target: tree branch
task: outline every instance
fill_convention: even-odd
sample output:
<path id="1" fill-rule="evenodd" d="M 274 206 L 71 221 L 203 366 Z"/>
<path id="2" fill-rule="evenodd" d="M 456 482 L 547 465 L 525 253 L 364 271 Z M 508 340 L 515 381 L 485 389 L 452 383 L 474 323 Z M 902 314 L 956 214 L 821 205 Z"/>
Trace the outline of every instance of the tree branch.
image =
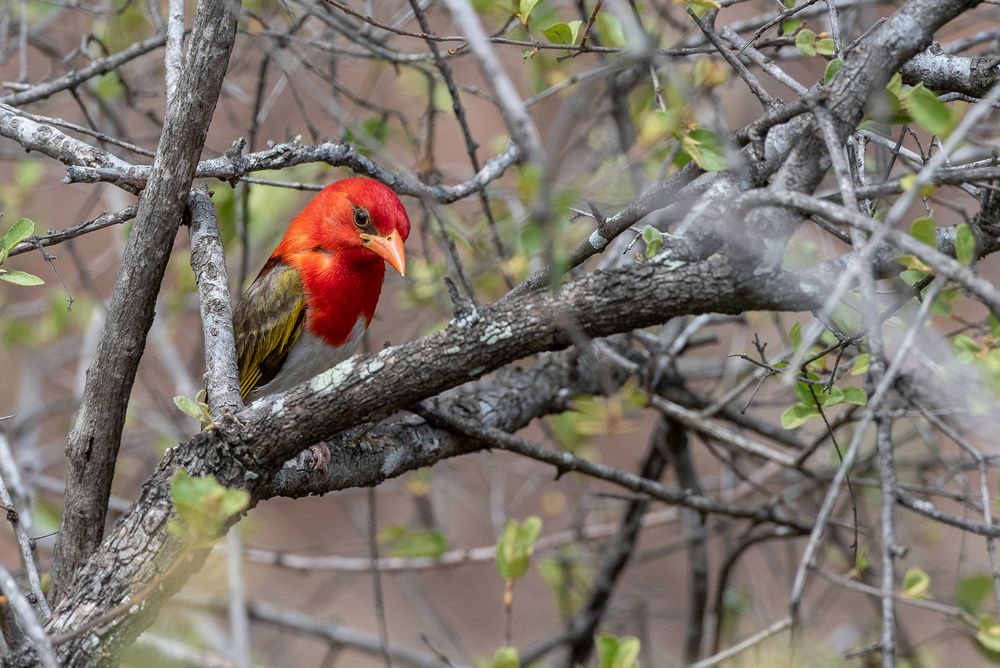
<path id="1" fill-rule="evenodd" d="M 55 602 L 67 591 L 75 573 L 98 546 L 104 533 L 104 522 L 128 399 L 153 315 L 154 306 L 176 231 L 185 209 L 194 172 L 216 104 L 234 40 L 239 8 L 238 0 L 211 2 L 200 0 L 188 53 L 188 64 L 178 85 L 178 95 L 169 102 L 157 156 L 151 169 L 152 180 L 140 199 L 136 223 L 127 244 L 102 333 L 88 374 L 80 409 L 68 440 L 67 486 L 53 566 L 51 597 Z M 25 123 L 7 114 L 0 121 L 11 121 Z"/>
<path id="2" fill-rule="evenodd" d="M 206 362 L 206 387 L 213 420 L 219 421 L 224 413 L 239 410 L 243 405 L 239 387 L 231 300 L 224 252 L 216 222 L 216 212 L 207 190 L 198 189 L 191 192 L 189 207 L 190 214 L 191 262 L 198 286 Z"/>

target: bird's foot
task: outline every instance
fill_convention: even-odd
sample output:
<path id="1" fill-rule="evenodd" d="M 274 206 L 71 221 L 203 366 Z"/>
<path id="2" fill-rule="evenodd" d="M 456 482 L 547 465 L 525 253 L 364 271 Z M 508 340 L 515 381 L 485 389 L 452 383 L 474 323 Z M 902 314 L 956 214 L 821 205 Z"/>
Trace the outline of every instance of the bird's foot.
<path id="1" fill-rule="evenodd" d="M 331 455 L 329 447 L 324 441 L 309 447 L 308 451 L 312 458 L 313 464 L 313 470 L 319 473 L 325 481 L 328 477 L 328 465 L 331 459 Z"/>

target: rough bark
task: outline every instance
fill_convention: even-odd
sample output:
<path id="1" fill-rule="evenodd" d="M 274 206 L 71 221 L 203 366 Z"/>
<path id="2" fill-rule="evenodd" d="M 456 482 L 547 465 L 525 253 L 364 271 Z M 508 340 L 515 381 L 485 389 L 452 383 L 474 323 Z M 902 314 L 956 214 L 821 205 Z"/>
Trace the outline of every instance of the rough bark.
<path id="1" fill-rule="evenodd" d="M 127 244 L 100 340 L 88 373 L 81 406 L 68 439 L 66 489 L 61 526 L 53 564 L 51 597 L 54 602 L 65 594 L 77 570 L 96 549 L 104 535 L 104 523 L 128 400 L 153 316 L 155 302 L 176 231 L 185 210 L 194 173 L 214 110 L 234 40 L 239 9 L 239 0 L 216 2 L 202 0 L 198 6 L 187 62 L 175 99 L 170 100 L 150 180 L 141 196 L 136 222 Z"/>
<path id="2" fill-rule="evenodd" d="M 663 261 L 590 274 L 567 284 L 560 292 L 536 294 L 469 315 L 440 332 L 375 354 L 353 358 L 312 380 L 269 401 L 259 401 L 167 453 L 131 507 L 80 572 L 71 589 L 57 605 L 46 628 L 55 638 L 84 627 L 157 581 L 157 589 L 120 616 L 58 645 L 59 659 L 74 667 L 108 663 L 153 619 L 163 601 L 175 592 L 204 559 L 204 550 L 194 554 L 165 527 L 174 513 L 168 489 L 173 472 L 182 467 L 194 476 L 213 474 L 224 486 L 248 488 L 255 502 L 290 489 L 282 464 L 310 444 L 334 438 L 333 480 L 328 489 L 375 485 L 385 479 L 472 449 L 439 449 L 444 440 L 421 434 L 418 449 L 367 445 L 358 427 L 531 354 L 570 346 L 575 332 L 599 337 L 661 322 L 678 315 L 711 312 L 741 312 L 747 309 L 804 309 L 821 302 L 822 292 L 803 290 L 788 276 L 761 277 L 737 275 L 721 256 L 702 263 Z M 515 428 L 551 401 L 560 400 L 559 383 L 546 382 L 530 373 L 510 371 L 511 388 L 484 401 L 472 394 L 458 401 L 477 415 L 503 415 L 504 427 Z M 518 389 L 525 382 L 554 390 L 514 409 Z M 6 657 L 4 666 L 32 666 L 32 651 Z M 704 509 L 703 501 L 679 490 L 676 500 Z M 397 422 L 388 428 L 403 434 L 412 430 L 412 425 Z M 179 556 L 186 555 L 186 563 L 174 565 Z"/>

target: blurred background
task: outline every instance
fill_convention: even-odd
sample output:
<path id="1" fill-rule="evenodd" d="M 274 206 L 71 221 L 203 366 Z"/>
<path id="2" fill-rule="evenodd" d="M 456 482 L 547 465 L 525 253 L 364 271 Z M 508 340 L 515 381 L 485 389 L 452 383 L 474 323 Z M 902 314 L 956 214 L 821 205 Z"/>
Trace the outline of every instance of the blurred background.
<path id="1" fill-rule="evenodd" d="M 559 635 L 584 602 L 630 497 L 620 489 L 571 473 L 556 480 L 550 467 L 495 450 L 447 461 L 367 490 L 346 490 L 323 498 L 266 501 L 244 520 L 126 657 L 131 666 L 231 665 L 226 604 L 235 585 L 251 600 L 253 659 L 262 666 L 385 666 L 378 637 L 419 657 L 392 656 L 393 665 L 490 665 L 496 649 L 512 642 L 524 654 Z M 488 209 L 476 194 L 444 207 L 404 197 L 413 225 L 405 280 L 390 271 L 366 349 L 404 342 L 441 328 L 452 315 L 445 275 L 480 303 L 492 303 L 536 268 L 565 261 L 567 250 L 594 230 L 589 204 L 609 216 L 691 160 L 711 172 L 727 164 L 733 132 L 761 115 L 760 106 L 687 16 L 683 2 L 587 2 L 477 2 L 472 3 L 541 135 L 547 171 L 513 167 L 488 187 Z M 203 157 L 221 156 L 241 136 L 253 152 L 297 137 L 307 144 L 343 138 L 384 168 L 431 184 L 463 182 L 508 145 L 506 125 L 475 63 L 459 40 L 435 42 L 452 74 L 442 76 L 408 2 L 351 2 L 349 12 L 338 2 L 244 1 L 240 32 Z M 65 444 L 129 228 L 126 222 L 10 259 L 5 265 L 43 278 L 43 287 L 0 285 L 0 340 L 3 345 L 0 428 L 23 474 L 40 565 L 46 570 L 59 521 Z M 654 502 L 608 606 L 601 630 L 639 638 L 644 666 L 682 666 L 690 627 L 692 570 L 706 570 L 701 657 L 727 647 L 781 618 L 806 539 L 736 520 L 700 518 Z M 880 606 L 866 554 L 877 555 L 878 488 L 871 443 L 865 443 L 851 496 L 844 495 L 808 586 L 795 645 L 786 631 L 723 666 L 864 666 L 873 658 L 844 655 L 877 639 Z M 166 449 L 186 440 L 200 427 L 174 405 L 175 395 L 194 397 L 202 385 L 203 347 L 186 228 L 175 245 L 131 402 L 116 477 L 112 510 L 120 513 Z M 900 573 L 914 568 L 912 597 L 945 607 L 900 605 L 900 654 L 913 666 L 980 665 L 990 660 L 956 611 L 996 610 L 984 538 L 899 511 Z M 0 79 L 8 92 L 86 65 L 159 32 L 166 9 L 154 0 L 23 1 L 0 7 Z M 776 424 L 797 399 L 794 390 L 747 359 L 794 349 L 812 315 L 752 313 L 703 321 L 677 360 L 686 388 L 710 403 L 724 397 L 756 420 Z M 165 103 L 162 48 L 25 109 L 91 130 L 62 130 L 140 165 L 152 157 L 106 140 L 107 136 L 155 152 Z M 955 291 L 936 304 L 933 328 L 922 334 L 921 355 L 948 370 L 939 386 L 921 388 L 961 409 L 970 440 L 988 457 L 990 490 L 996 489 L 994 422 L 1000 367 L 985 309 Z M 234 296 L 248 284 L 312 190 L 349 174 L 347 169 L 308 164 L 229 183 L 211 182 Z M 0 230 L 22 217 L 33 220 L 39 235 L 133 204 L 134 196 L 111 184 L 63 184 L 64 166 L 6 140 L 0 142 Z M 772 499 L 813 516 L 839 460 L 823 421 L 814 416 L 787 433 L 805 445 L 816 442 L 811 478 L 778 469 L 761 476 L 760 462 L 726 454 L 725 445 L 691 436 L 691 455 L 703 490 L 728 502 L 757 504 Z M 535 421 L 522 437 L 634 472 L 658 419 L 634 380 L 604 396 L 576 398 L 570 411 Z M 980 516 L 978 470 L 973 458 L 902 405 L 894 433 L 902 482 L 937 489 L 935 503 L 957 515 Z M 801 30 L 830 30 L 824 2 L 763 30 L 755 47 L 807 88 L 824 76 L 830 57 L 796 46 Z M 505 637 L 504 581 L 497 572 L 494 546 L 507 520 L 540 517 L 540 537 L 527 574 L 514 585 L 510 638 Z M 937 39 L 969 53 L 996 53 L 1000 7 L 986 5 L 946 26 Z M 845 252 L 842 242 L 814 227 L 796 234 L 785 257 L 787 266 L 807 267 Z M 726 1 L 716 25 L 732 25 L 747 39 L 782 10 L 774 0 Z M 657 213 L 584 268 L 647 259 L 646 223 L 665 230 L 679 215 Z M 843 34 L 853 40 L 900 2 L 839 1 Z M 890 158 L 900 125 L 875 109 L 870 131 L 893 130 L 888 149 L 873 143 L 867 156 L 872 180 L 906 171 Z M 816 362 L 842 387 L 864 387 L 865 359 L 853 348 Z M 978 204 L 956 187 L 928 199 L 939 227 L 960 223 Z M 437 35 L 458 34 L 442 6 L 422 0 L 417 8 Z M 849 438 L 859 407 L 844 402 L 828 411 L 842 446 Z M 995 124 L 971 134 L 963 158 L 987 155 L 996 148 Z M 14 534 L 0 526 L 0 561 L 14 569 L 19 562 Z M 900 146 L 925 157 L 931 137 L 916 125 Z M 791 100 L 791 90 L 754 68 L 769 93 Z M 543 226 L 533 215 L 542 196 L 555 215 Z M 448 83 L 457 85 L 466 127 L 456 119 Z M 236 583 L 226 553 L 235 548 L 243 559 Z M 888 329 L 905 333 L 915 302 Z M 997 262 L 986 258 L 978 271 L 994 280 Z M 850 332 L 850 307 L 838 315 L 841 332 Z M 576 49 L 591 17 L 589 48 Z M 464 133 L 479 146 L 471 160 Z M 679 484 L 670 466 L 662 481 Z M 818 347 L 837 342 L 828 330 Z"/>

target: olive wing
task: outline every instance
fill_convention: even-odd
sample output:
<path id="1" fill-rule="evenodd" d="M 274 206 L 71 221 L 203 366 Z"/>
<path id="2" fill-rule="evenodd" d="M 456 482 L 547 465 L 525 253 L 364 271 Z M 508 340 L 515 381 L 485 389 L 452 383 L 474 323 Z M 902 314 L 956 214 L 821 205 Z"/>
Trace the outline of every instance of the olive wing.
<path id="1" fill-rule="evenodd" d="M 245 399 L 253 389 L 264 385 L 274 378 L 284 363 L 291 349 L 301 334 L 306 310 L 306 303 L 300 274 L 298 270 L 282 262 L 275 262 L 270 267 L 266 266 L 245 292 L 234 312 L 234 323 L 241 395 Z"/>

